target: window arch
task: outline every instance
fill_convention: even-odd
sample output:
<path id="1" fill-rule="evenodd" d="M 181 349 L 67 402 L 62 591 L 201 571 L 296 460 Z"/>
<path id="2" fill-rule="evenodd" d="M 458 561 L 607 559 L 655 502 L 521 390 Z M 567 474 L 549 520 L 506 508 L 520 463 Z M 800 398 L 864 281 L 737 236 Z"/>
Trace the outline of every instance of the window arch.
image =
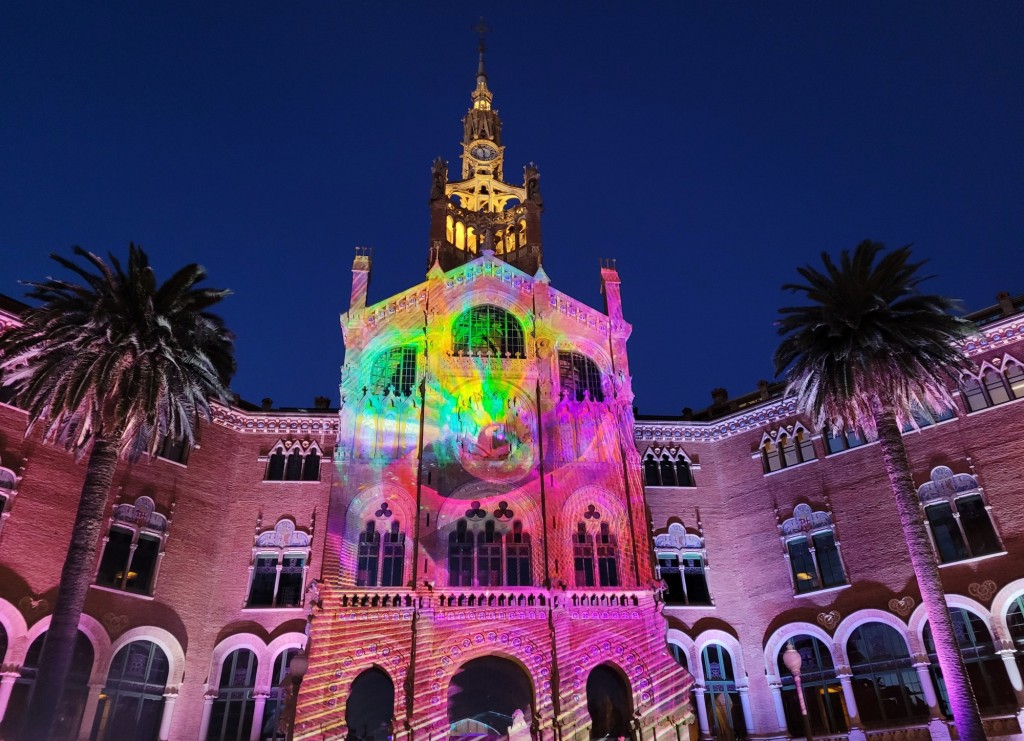
<path id="1" fill-rule="evenodd" d="M 515 520 L 507 524 L 514 514 L 505 501 L 500 502 L 492 520 L 478 502 L 473 501 L 466 518 L 460 518 L 448 536 L 448 574 L 450 586 L 495 586 L 524 587 L 533 585 L 531 536 L 525 531 L 521 521 Z"/>
<path id="2" fill-rule="evenodd" d="M 599 586 L 608 587 L 614 587 L 619 586 L 618 566 L 618 548 L 616 535 L 612 533 L 608 523 L 602 521 L 596 540 L 596 544 Z"/>
<path id="3" fill-rule="evenodd" d="M 865 724 L 888 724 L 918 720 L 928 717 L 929 711 L 922 687 L 904 638 L 891 626 L 876 622 L 869 622 L 855 628 L 847 642 L 847 653 L 849 657 L 854 695 L 859 714 Z"/>
<path id="4" fill-rule="evenodd" d="M 695 485 L 692 473 L 692 462 L 681 448 L 661 447 L 650 447 L 645 453 L 643 459 L 645 487 L 691 487 Z"/>
<path id="5" fill-rule="evenodd" d="M 1008 353 L 1001 359 L 995 359 L 994 364 L 987 362 L 983 364 L 979 375 L 964 374 L 960 386 L 968 412 L 973 412 L 1013 400 L 1024 398 L 1024 365 Z"/>
<path id="6" fill-rule="evenodd" d="M 949 563 L 1001 552 L 1002 546 L 993 524 L 980 486 L 974 476 L 966 473 L 955 474 L 947 466 L 938 466 L 932 470 L 930 480 L 919 488 L 918 497 L 924 509 L 934 546 L 942 563 Z"/>
<path id="7" fill-rule="evenodd" d="M 706 713 L 714 738 L 744 738 L 747 734 L 739 691 L 736 684 L 732 658 L 728 650 L 719 644 L 713 643 L 706 646 L 701 653 L 701 658 L 706 690 L 704 698 Z"/>
<path id="8" fill-rule="evenodd" d="M 406 345 L 398 347 L 389 348 L 381 352 L 374 358 L 371 368 L 369 387 L 371 393 L 385 395 L 391 391 L 396 395 L 411 396 L 416 386 L 417 355 L 416 345 Z"/>
<path id="9" fill-rule="evenodd" d="M 813 732 L 823 736 L 848 732 L 847 718 L 842 698 L 841 683 L 837 677 L 832 656 L 827 645 L 814 636 L 804 634 L 794 636 L 790 639 L 801 656 L 801 682 L 807 709 Z M 782 696 L 784 713 L 790 734 L 795 737 L 803 736 L 803 721 L 794 678 L 785 665 L 783 658 L 786 649 L 784 645 L 777 656 L 778 673 L 782 684 Z"/>
<path id="10" fill-rule="evenodd" d="M 249 587 L 246 599 L 246 607 L 297 607 L 302 605 L 303 588 L 310 555 L 311 537 L 309 533 L 297 529 L 293 520 L 283 517 L 272 530 L 265 530 L 256 536 L 254 544 Z"/>
<path id="11" fill-rule="evenodd" d="M 520 322 L 510 313 L 494 305 L 480 305 L 472 308 L 458 316 L 453 325 L 453 353 L 457 355 L 478 356 L 490 356 L 520 358 L 525 357 L 524 333 Z"/>
<path id="12" fill-rule="evenodd" d="M 680 522 L 669 524 L 668 532 L 654 536 L 654 543 L 657 559 L 657 575 L 663 583 L 662 599 L 669 605 L 712 605 L 708 586 L 706 566 L 706 552 L 703 539 L 700 535 L 688 532 Z"/>
<path id="13" fill-rule="evenodd" d="M 153 642 L 142 640 L 126 644 L 115 655 L 110 668 L 97 712 L 93 738 L 97 741 L 113 741 L 121 739 L 138 739 L 155 738 L 160 724 L 169 666 L 167 655 Z"/>
<path id="14" fill-rule="evenodd" d="M 284 689 L 285 681 L 290 676 L 290 661 L 300 650 L 294 647 L 283 650 L 276 656 L 273 667 L 269 692 L 265 707 L 264 716 L 260 737 L 261 741 L 278 741 L 285 736 L 277 731 L 281 721 L 281 715 L 285 712 L 286 700 Z"/>
<path id="15" fill-rule="evenodd" d="M 96 578 L 96 585 L 147 595 L 153 592 L 170 522 L 166 516 L 156 511 L 154 500 L 147 496 L 139 496 L 133 504 L 119 504 L 114 507 Z"/>
<path id="16" fill-rule="evenodd" d="M 559 351 L 558 356 L 560 386 L 562 398 L 577 401 L 591 400 L 600 402 L 604 401 L 604 395 L 602 387 L 602 377 L 597 365 L 592 359 L 578 352 L 566 351 Z"/>
<path id="17" fill-rule="evenodd" d="M 257 665 L 257 657 L 251 649 L 240 648 L 231 652 L 223 662 L 218 688 L 218 695 L 213 705 L 206 741 L 249 741 L 255 705 L 253 694 L 255 688 Z"/>
<path id="18" fill-rule="evenodd" d="M 764 472 L 769 473 L 815 460 L 814 448 L 810 433 L 798 422 L 790 432 L 784 428 L 771 434 L 766 433 L 762 439 L 760 447 Z"/>
<path id="19" fill-rule="evenodd" d="M 367 521 L 365 530 L 360 533 L 358 542 L 356 585 L 367 587 L 402 587 L 404 575 L 406 536 L 398 520 L 393 519 L 382 534 L 376 530 L 377 525 L 374 520 Z"/>
<path id="20" fill-rule="evenodd" d="M 801 503 L 794 508 L 793 516 L 780 525 L 780 534 L 785 548 L 795 592 L 799 594 L 840 586 L 847 583 L 839 546 L 830 512 L 813 511 L 809 504 Z"/>
<path id="21" fill-rule="evenodd" d="M 264 481 L 320 481 L 320 467 L 324 453 L 316 441 L 279 440 L 272 448 L 270 454 L 267 458 L 267 467 L 265 471 Z"/>
<path id="22" fill-rule="evenodd" d="M 1001 646 L 996 646 L 987 625 L 981 617 L 961 607 L 950 607 L 949 611 L 956 639 L 980 709 L 984 713 L 1005 711 L 1014 712 L 1017 708 L 1014 692 L 999 653 Z M 930 624 L 926 624 L 923 631 L 923 642 L 929 659 L 931 675 L 939 696 L 942 712 L 948 717 L 952 717 L 947 691 L 942 677 Z"/>

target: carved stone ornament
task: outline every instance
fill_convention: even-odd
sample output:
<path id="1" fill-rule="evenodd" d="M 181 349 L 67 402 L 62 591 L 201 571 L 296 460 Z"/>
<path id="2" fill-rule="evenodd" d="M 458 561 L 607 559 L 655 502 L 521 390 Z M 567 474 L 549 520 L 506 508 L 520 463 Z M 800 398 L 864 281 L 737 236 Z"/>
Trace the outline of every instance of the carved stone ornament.
<path id="1" fill-rule="evenodd" d="M 123 615 L 118 615 L 111 613 L 107 613 L 103 615 L 102 622 L 105 627 L 112 638 L 115 638 L 125 631 L 129 621 L 127 616 Z"/>
<path id="2" fill-rule="evenodd" d="M 888 606 L 891 611 L 904 618 L 906 618 L 912 611 L 915 605 L 915 600 L 909 596 L 905 596 L 899 599 L 893 598 L 888 602 Z"/>
<path id="3" fill-rule="evenodd" d="M 990 579 L 980 583 L 976 582 L 968 585 L 968 591 L 971 596 L 983 602 L 987 602 L 993 597 L 997 590 L 997 584 Z"/>
<path id="4" fill-rule="evenodd" d="M 30 596 L 25 596 L 19 601 L 18 605 L 21 612 L 27 616 L 32 616 L 44 614 L 49 611 L 49 604 L 47 600 L 43 598 L 37 598 Z"/>
<path id="5" fill-rule="evenodd" d="M 819 613 L 817 617 L 817 622 L 824 627 L 832 631 L 839 623 L 841 619 L 841 614 L 837 611 L 833 610 L 826 613 Z"/>

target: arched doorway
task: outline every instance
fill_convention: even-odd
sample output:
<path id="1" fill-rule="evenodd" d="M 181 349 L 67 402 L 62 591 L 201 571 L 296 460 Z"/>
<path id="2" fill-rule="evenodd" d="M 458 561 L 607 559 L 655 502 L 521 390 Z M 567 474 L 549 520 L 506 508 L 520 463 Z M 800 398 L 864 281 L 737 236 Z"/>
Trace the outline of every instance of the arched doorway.
<path id="1" fill-rule="evenodd" d="M 393 723 L 395 694 L 394 685 L 388 674 L 378 667 L 371 667 L 358 675 L 352 684 L 346 707 L 346 723 L 348 727 L 348 741 L 386 741 L 393 733 Z"/>
<path id="2" fill-rule="evenodd" d="M 450 739 L 496 740 L 524 733 L 528 736 L 533 716 L 533 690 L 530 678 L 520 666 L 511 660 L 494 656 L 488 656 L 470 660 L 456 672 L 449 686 L 447 701 Z"/>
<path id="3" fill-rule="evenodd" d="M 587 707 L 591 722 L 591 739 L 613 738 L 631 738 L 630 721 L 633 709 L 632 696 L 626 680 L 618 670 L 607 664 L 600 664 L 592 670 L 587 681 Z"/>

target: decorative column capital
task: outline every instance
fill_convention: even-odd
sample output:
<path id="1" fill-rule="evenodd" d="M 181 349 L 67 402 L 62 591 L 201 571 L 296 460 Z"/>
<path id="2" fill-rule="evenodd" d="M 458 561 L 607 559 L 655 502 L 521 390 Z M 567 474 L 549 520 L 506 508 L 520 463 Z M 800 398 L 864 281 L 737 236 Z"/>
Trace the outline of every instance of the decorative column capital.
<path id="1" fill-rule="evenodd" d="M 212 704 L 219 696 L 219 691 L 211 690 L 204 693 L 204 701 L 209 704 Z"/>

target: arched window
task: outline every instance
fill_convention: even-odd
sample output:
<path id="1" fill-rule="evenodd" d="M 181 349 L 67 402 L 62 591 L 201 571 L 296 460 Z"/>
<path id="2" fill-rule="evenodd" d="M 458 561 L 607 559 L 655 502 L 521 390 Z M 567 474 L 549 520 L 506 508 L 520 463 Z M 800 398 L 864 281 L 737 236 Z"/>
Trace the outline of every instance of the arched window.
<path id="1" fill-rule="evenodd" d="M 96 578 L 97 585 L 140 594 L 151 594 L 155 585 L 160 558 L 170 521 L 163 515 L 156 511 L 153 499 L 147 496 L 140 496 L 131 504 L 116 504 L 111 517 L 111 523 Z"/>
<path id="2" fill-rule="evenodd" d="M 310 553 L 310 534 L 295 529 L 295 522 L 283 517 L 272 530 L 266 530 L 256 536 L 252 560 L 250 586 L 247 598 L 247 607 L 297 607 L 302 605 L 303 590 Z"/>
<path id="3" fill-rule="evenodd" d="M 980 709 L 983 713 L 1014 712 L 1017 708 L 1014 693 L 1001 658 L 996 652 L 1001 648 L 994 644 L 991 633 L 981 617 L 962 608 L 952 606 L 949 610 L 957 643 L 964 661 Z M 946 688 L 942 677 L 930 624 L 926 624 L 923 635 L 925 647 L 929 657 L 931 674 L 938 692 L 943 713 L 948 717 L 952 717 Z"/>
<path id="4" fill-rule="evenodd" d="M 393 520 L 388 531 L 384 534 L 383 554 L 380 583 L 382 587 L 398 587 L 403 586 L 405 545 L 405 534 L 401 531 L 400 524 L 397 520 Z"/>
<path id="5" fill-rule="evenodd" d="M 773 436 L 765 434 L 762 439 L 761 447 L 762 461 L 765 473 L 769 473 L 789 467 L 814 460 L 815 456 L 812 439 L 807 430 L 798 422 L 792 432 L 783 429 Z"/>
<path id="6" fill-rule="evenodd" d="M 866 725 L 898 724 L 928 718 L 929 711 L 918 676 L 904 639 L 893 627 L 880 623 L 867 623 L 855 629 L 847 643 L 855 700 L 861 718 Z"/>
<path id="7" fill-rule="evenodd" d="M 690 460 L 681 448 L 669 447 L 652 447 L 647 450 L 643 458 L 645 486 L 656 487 L 693 487 L 694 483 Z"/>
<path id="8" fill-rule="evenodd" d="M 581 353 L 560 351 L 558 355 L 560 384 L 562 398 L 579 401 L 590 400 L 601 402 L 604 398 L 601 381 L 601 374 L 595 362 Z"/>
<path id="9" fill-rule="evenodd" d="M 969 474 L 954 474 L 949 467 L 939 466 L 932 470 L 931 479 L 920 487 L 918 496 L 925 509 L 926 518 L 936 550 L 942 564 L 1002 552 L 1002 546 L 991 520 L 980 488 L 975 477 Z"/>
<path id="10" fill-rule="evenodd" d="M 473 586 L 473 552 L 474 540 L 473 533 L 468 530 L 466 519 L 460 519 L 456 524 L 455 530 L 449 534 L 448 553 L 448 573 L 450 586 Z"/>
<path id="11" fill-rule="evenodd" d="M 837 679 L 832 657 L 828 647 L 817 638 L 807 635 L 798 635 L 791 639 L 802 660 L 800 675 L 805 702 L 813 733 L 823 736 L 840 734 L 848 732 L 847 720 L 842 699 L 841 682 Z M 794 737 L 802 737 L 804 729 L 800 705 L 794 679 L 783 661 L 784 646 L 777 657 L 778 670 L 782 683 L 782 695 L 784 711 L 789 731 Z"/>
<path id="12" fill-rule="evenodd" d="M 316 441 L 290 441 L 279 440 L 273 447 L 268 457 L 264 481 L 320 481 L 320 469 L 323 453 Z"/>
<path id="13" fill-rule="evenodd" d="M 531 555 L 531 536 L 523 532 L 523 524 L 517 520 L 513 525 L 512 533 L 506 536 L 506 548 L 507 584 L 511 587 L 525 587 L 533 585 Z"/>
<path id="14" fill-rule="evenodd" d="M 218 695 L 213 705 L 210 723 L 206 741 L 249 741 L 253 719 L 255 681 L 257 665 L 256 655 L 250 649 L 237 649 L 227 656 L 223 662 L 218 689 Z"/>
<path id="15" fill-rule="evenodd" d="M 575 587 L 590 587 L 595 586 L 594 569 L 594 546 L 593 537 L 588 534 L 584 523 L 578 523 L 576 532 L 573 536 L 573 543 L 575 582 Z"/>
<path id="16" fill-rule="evenodd" d="M 655 547 L 657 554 L 657 574 L 665 586 L 661 596 L 667 605 L 711 605 L 704 559 L 703 539 L 696 535 L 687 533 L 681 524 L 673 523 L 669 528 L 669 533 L 655 536 Z"/>
<path id="17" fill-rule="evenodd" d="M 288 648 L 278 654 L 275 660 L 271 678 L 271 684 L 265 707 L 261 732 L 259 737 L 261 741 L 282 741 L 285 737 L 281 720 L 281 715 L 285 712 L 286 701 L 284 687 L 290 676 L 289 672 L 291 659 L 298 653 L 298 648 Z M 278 732 L 281 726 L 283 731 Z"/>
<path id="18" fill-rule="evenodd" d="M 357 566 L 357 573 L 356 582 L 357 586 L 372 587 L 377 586 L 380 551 L 380 534 L 376 531 L 375 522 L 371 520 L 367 522 L 365 530 L 360 533 L 358 541 Z"/>
<path id="19" fill-rule="evenodd" d="M 453 323 L 453 352 L 457 355 L 504 357 L 520 358 L 525 357 L 524 333 L 518 320 L 510 313 L 496 306 L 490 305 L 481 305 L 473 308 L 461 314 Z"/>
<path id="20" fill-rule="evenodd" d="M 663 454 L 659 463 L 660 473 L 663 486 L 676 486 L 675 467 L 673 463 L 669 458 L 667 454 Z"/>
<path id="21" fill-rule="evenodd" d="M 477 537 L 477 582 L 479 586 L 500 586 L 502 582 L 502 535 L 495 530 L 495 524 L 493 520 L 488 520 L 483 531 Z"/>
<path id="22" fill-rule="evenodd" d="M 600 530 L 597 540 L 597 556 L 599 580 L 599 586 L 605 586 L 614 587 L 619 585 L 617 562 L 618 549 L 616 536 L 610 532 L 609 523 L 601 523 Z"/>
<path id="23" fill-rule="evenodd" d="M 302 480 L 303 460 L 304 456 L 298 446 L 294 446 L 291 451 L 287 456 L 285 472 L 285 480 L 292 481 Z"/>
<path id="24" fill-rule="evenodd" d="M 1015 656 L 1019 668 L 1024 672 L 1024 595 L 1019 595 L 1011 602 L 1006 615 L 1010 638 L 1013 642 L 1015 650 Z"/>
<path id="25" fill-rule="evenodd" d="M 397 395 L 411 396 L 416 386 L 417 352 L 415 345 L 406 345 L 390 348 L 378 354 L 373 360 L 369 382 L 370 393 L 385 395 L 390 391 Z"/>
<path id="26" fill-rule="evenodd" d="M 968 411 L 976 411 L 1017 399 L 1024 398 L 1024 366 L 1015 358 L 1006 354 L 1001 360 L 993 361 L 1002 365 L 1001 370 L 987 363 L 983 364 L 983 368 L 980 377 L 964 375 L 961 380 L 961 389 Z"/>
<path id="27" fill-rule="evenodd" d="M 466 232 L 467 240 L 467 250 L 475 254 L 477 251 L 477 235 L 476 230 L 472 227 L 468 227 Z"/>
<path id="28" fill-rule="evenodd" d="M 719 644 L 708 644 L 701 653 L 705 682 L 706 692 L 704 697 L 706 713 L 714 738 L 745 738 L 747 734 L 739 692 L 736 685 L 733 665 L 730 653 Z"/>
<path id="29" fill-rule="evenodd" d="M 654 487 L 661 486 L 660 470 L 658 461 L 652 453 L 647 453 L 644 459 L 644 469 L 645 485 Z"/>
<path id="30" fill-rule="evenodd" d="M 166 655 L 156 644 L 148 641 L 136 641 L 123 646 L 115 656 L 111 665 L 97 712 L 93 738 L 97 741 L 121 741 L 125 739 L 155 739 L 160 725 L 169 666 Z"/>
<path id="31" fill-rule="evenodd" d="M 51 739 L 74 738 L 78 731 L 88 693 L 88 682 L 94 662 L 94 652 L 91 641 L 79 630 L 76 635 L 71 666 L 67 676 L 66 688 L 60 702 Z M 18 670 L 0 729 L 0 735 L 4 738 L 21 738 L 21 728 L 28 718 L 27 711 L 32 698 L 45 636 L 43 632 L 30 645 L 23 664 Z"/>
<path id="32" fill-rule="evenodd" d="M 847 584 L 845 572 L 831 517 L 828 512 L 815 511 L 808 505 L 803 503 L 795 506 L 793 516 L 779 526 L 789 563 L 795 591 L 800 594 Z"/>
<path id="33" fill-rule="evenodd" d="M 455 245 L 458 249 L 463 250 L 465 249 L 465 225 L 461 222 L 456 222 L 455 229 Z"/>

